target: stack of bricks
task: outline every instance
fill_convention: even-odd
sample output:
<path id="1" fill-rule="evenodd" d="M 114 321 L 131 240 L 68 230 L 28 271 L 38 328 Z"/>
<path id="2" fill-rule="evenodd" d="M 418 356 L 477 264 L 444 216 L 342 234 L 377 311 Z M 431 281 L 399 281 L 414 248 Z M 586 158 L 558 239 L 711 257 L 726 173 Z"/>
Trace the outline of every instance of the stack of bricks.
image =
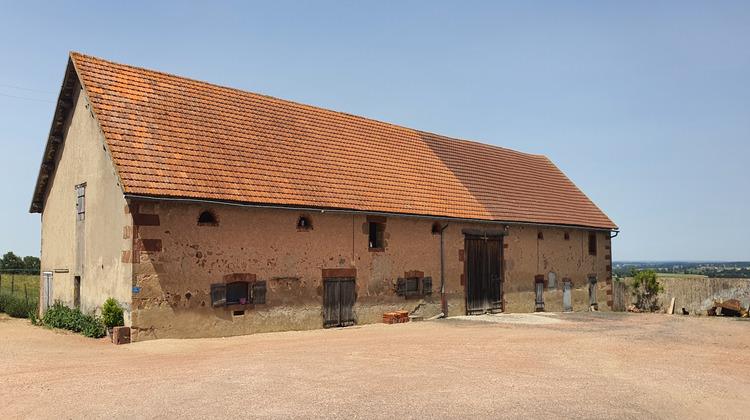
<path id="1" fill-rule="evenodd" d="M 390 313 L 383 313 L 383 323 L 390 324 L 401 323 L 405 323 L 409 321 L 408 311 L 398 311 Z"/>

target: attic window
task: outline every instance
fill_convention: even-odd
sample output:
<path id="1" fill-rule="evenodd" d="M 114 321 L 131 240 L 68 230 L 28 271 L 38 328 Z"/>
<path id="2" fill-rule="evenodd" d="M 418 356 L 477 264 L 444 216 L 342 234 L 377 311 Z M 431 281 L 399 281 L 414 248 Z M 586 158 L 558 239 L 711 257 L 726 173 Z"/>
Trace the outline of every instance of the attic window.
<path id="1" fill-rule="evenodd" d="M 365 224 L 366 232 L 368 235 L 368 247 L 369 251 L 384 251 L 386 246 L 385 241 L 386 217 L 380 216 L 367 216 L 367 223 Z"/>
<path id="2" fill-rule="evenodd" d="M 588 246 L 590 255 L 596 255 L 597 253 L 597 240 L 596 233 L 594 232 L 590 232 L 589 235 Z"/>
<path id="3" fill-rule="evenodd" d="M 306 215 L 301 215 L 298 220 L 297 223 L 297 230 L 300 231 L 307 231 L 312 230 L 312 224 L 310 216 Z"/>
<path id="4" fill-rule="evenodd" d="M 198 226 L 218 226 L 218 222 L 215 214 L 211 211 L 208 210 L 203 212 L 199 215 L 198 222 Z"/>

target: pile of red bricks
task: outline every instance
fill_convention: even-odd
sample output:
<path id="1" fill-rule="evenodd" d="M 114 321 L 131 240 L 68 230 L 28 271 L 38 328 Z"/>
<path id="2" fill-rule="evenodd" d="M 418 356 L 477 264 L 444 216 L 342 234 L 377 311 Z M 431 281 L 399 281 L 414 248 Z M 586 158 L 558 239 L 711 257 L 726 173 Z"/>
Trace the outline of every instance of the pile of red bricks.
<path id="1" fill-rule="evenodd" d="M 390 313 L 383 313 L 383 323 L 390 324 L 401 323 L 405 323 L 409 321 L 408 311 L 398 311 Z"/>

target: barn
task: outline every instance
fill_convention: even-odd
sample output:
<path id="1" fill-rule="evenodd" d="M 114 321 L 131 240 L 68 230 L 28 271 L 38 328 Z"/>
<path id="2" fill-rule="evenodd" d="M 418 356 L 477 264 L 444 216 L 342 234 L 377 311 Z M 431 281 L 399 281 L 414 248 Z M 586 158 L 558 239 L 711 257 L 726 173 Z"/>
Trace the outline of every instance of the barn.
<path id="1" fill-rule="evenodd" d="M 404 309 L 414 318 L 504 312 L 611 310 L 611 239 L 618 227 L 546 157 L 444 136 L 71 52 L 36 182 L 30 212 L 42 214 L 41 311 L 57 300 L 86 312 L 98 311 L 108 297 L 114 297 L 125 309 L 133 340 L 239 335 L 259 332 L 308 329 L 380 322 L 384 313 Z"/>

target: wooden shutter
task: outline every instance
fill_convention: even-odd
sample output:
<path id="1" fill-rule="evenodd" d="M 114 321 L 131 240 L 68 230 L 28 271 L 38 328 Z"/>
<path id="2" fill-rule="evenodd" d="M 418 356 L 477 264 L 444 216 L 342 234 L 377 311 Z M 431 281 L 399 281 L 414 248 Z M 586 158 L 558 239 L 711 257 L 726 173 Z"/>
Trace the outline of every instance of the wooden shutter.
<path id="1" fill-rule="evenodd" d="M 422 285 L 423 295 L 427 296 L 432 294 L 432 278 L 430 277 L 426 277 L 422 279 Z"/>
<path id="2" fill-rule="evenodd" d="M 265 304 L 266 294 L 266 281 L 257 281 L 253 283 L 252 292 L 252 300 L 253 304 Z"/>
<path id="3" fill-rule="evenodd" d="M 397 289 L 396 294 L 400 296 L 406 294 L 407 288 L 407 282 L 405 278 L 398 278 L 397 281 Z"/>
<path id="4" fill-rule="evenodd" d="M 211 284 L 211 293 L 212 307 L 218 307 L 226 305 L 226 284 Z"/>

